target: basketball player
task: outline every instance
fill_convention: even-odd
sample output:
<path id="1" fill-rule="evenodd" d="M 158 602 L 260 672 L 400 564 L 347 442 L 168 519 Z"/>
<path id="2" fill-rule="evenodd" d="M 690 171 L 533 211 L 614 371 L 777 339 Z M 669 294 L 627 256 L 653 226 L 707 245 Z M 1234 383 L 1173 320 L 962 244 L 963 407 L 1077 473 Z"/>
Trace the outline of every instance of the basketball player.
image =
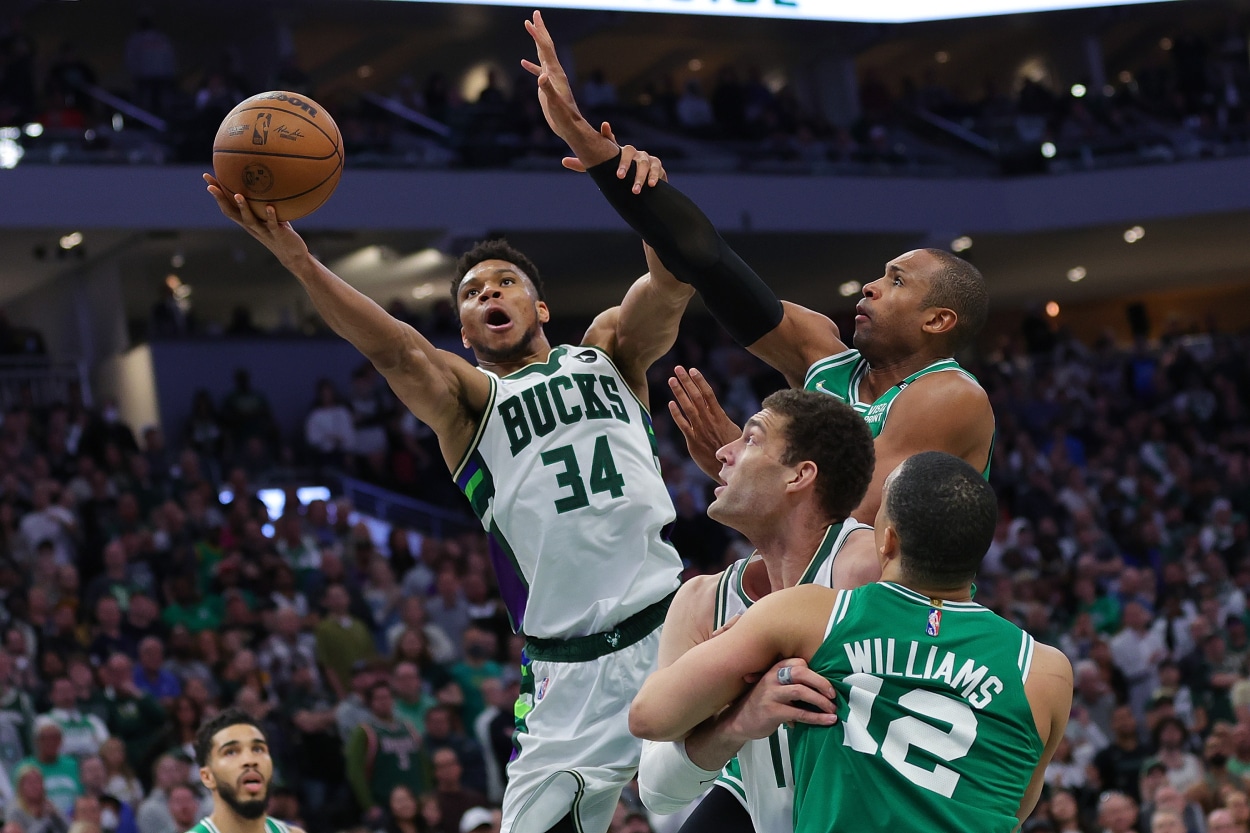
<path id="1" fill-rule="evenodd" d="M 881 575 L 871 528 L 848 518 L 849 511 L 861 501 L 873 470 L 873 439 L 862 417 L 846 404 L 814 392 L 783 390 L 766 397 L 762 411 L 748 421 L 739 439 L 718 450 L 724 484 L 707 510 L 709 517 L 742 533 L 757 549 L 751 557 L 734 563 L 720 575 L 694 577 L 685 583 L 672 604 L 661 639 L 659 667 L 664 668 L 770 592 L 806 583 L 846 590 L 875 580 Z M 796 660 L 784 660 L 797 685 L 781 687 L 766 673 L 743 700 L 704 723 L 681 742 L 645 744 L 639 775 L 640 794 L 648 809 L 663 814 L 677 812 L 701 795 L 732 759 L 731 770 L 717 783 L 732 792 L 749 811 L 751 827 L 758 833 L 793 830 L 793 787 L 787 723 L 800 722 L 829 725 L 834 709 L 824 681 Z M 722 830 L 742 812 L 714 812 L 716 801 L 703 803 L 685 824 L 686 829 Z"/>
<path id="2" fill-rule="evenodd" d="M 951 358 L 981 330 L 988 311 L 988 293 L 978 269 L 939 248 L 906 252 L 888 263 L 882 277 L 865 285 L 855 320 L 854 349 L 848 349 L 834 323 L 824 315 L 778 299 L 761 279 L 729 248 L 695 204 L 663 181 L 650 188 L 635 188 L 617 176 L 628 160 L 604 162 L 595 152 L 599 133 L 580 115 L 540 14 L 525 23 L 537 46 L 539 63 L 521 62 L 539 81 L 540 99 L 550 127 L 570 146 L 581 165 L 567 159 L 565 165 L 588 170 L 613 207 L 656 251 L 670 272 L 697 289 L 709 310 L 738 342 L 783 374 L 791 386 L 832 394 L 861 411 L 876 436 L 877 471 L 861 505 L 851 514 L 866 522 L 876 516 L 883 478 L 904 459 L 923 450 L 941 450 L 957 455 L 988 475 L 994 436 L 994 416 L 985 390 Z M 712 397 L 701 410 L 681 411 L 683 370 L 673 385 L 679 402 L 670 406 L 700 467 L 714 478 L 719 468 L 714 452 L 740 434 Z"/>
<path id="3" fill-rule="evenodd" d="M 502 827 L 512 833 L 562 830 L 601 833 L 607 829 L 622 788 L 635 774 L 642 743 L 628 734 L 627 705 L 654 666 L 664 614 L 679 583 L 681 559 L 660 533 L 676 514 L 659 470 L 647 401 L 646 369 L 671 347 L 692 289 L 672 278 L 650 254 L 655 271 L 634 282 L 620 305 L 597 316 L 579 345 L 551 346 L 542 329 L 550 317 L 537 270 L 528 258 L 501 241 L 478 244 L 460 260 L 452 290 L 465 346 L 473 350 L 479 366 L 435 347 L 415 329 L 395 319 L 312 257 L 300 236 L 268 208 L 266 222 L 255 218 L 240 195 L 227 195 L 213 176 L 204 176 L 222 212 L 266 246 L 301 283 L 326 322 L 368 357 L 415 416 L 436 431 L 446 464 L 499 549 L 496 570 L 516 628 L 527 636 L 517 736 L 518 755 L 509 766 Z M 605 135 L 597 152 L 602 160 L 615 158 L 622 150 Z M 637 173 L 645 180 L 651 161 L 643 155 Z"/>
<path id="4" fill-rule="evenodd" d="M 875 529 L 882 581 L 849 591 L 803 586 L 774 592 L 751 607 L 734 626 L 696 647 L 649 678 L 631 707 L 630 728 L 645 739 L 681 739 L 742 694 L 745 676 L 766 670 L 780 657 L 803 657 L 809 669 L 827 680 L 826 696 L 836 701 L 840 717 L 831 727 L 796 723 L 791 741 L 797 832 L 962 830 L 1011 832 L 1028 816 L 1040 795 L 1045 768 L 1065 730 L 1072 697 L 1072 671 L 1065 656 L 971 600 L 971 582 L 993 535 L 998 512 L 994 494 L 977 470 L 949 454 L 929 451 L 906 460 L 888 477 Z M 794 671 L 785 665 L 771 674 L 801 697 L 806 686 L 793 684 Z"/>
<path id="5" fill-rule="evenodd" d="M 212 795 L 213 811 L 186 833 L 305 833 L 301 829 L 289 826 L 283 822 L 269 817 L 266 812 L 273 773 L 273 765 L 265 735 L 255 720 L 239 709 L 230 708 L 210 718 L 200 726 L 195 739 L 195 749 L 201 782 Z"/>

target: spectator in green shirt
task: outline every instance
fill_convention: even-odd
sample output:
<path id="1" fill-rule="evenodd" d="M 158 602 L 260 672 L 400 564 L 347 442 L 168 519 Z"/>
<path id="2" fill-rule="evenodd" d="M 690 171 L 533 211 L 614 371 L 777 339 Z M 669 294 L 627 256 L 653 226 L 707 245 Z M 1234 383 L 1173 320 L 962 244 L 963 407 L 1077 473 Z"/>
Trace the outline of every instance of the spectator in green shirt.
<path id="1" fill-rule="evenodd" d="M 314 630 L 317 659 L 326 672 L 327 681 L 337 698 L 343 698 L 347 693 L 353 664 L 361 660 L 373 659 L 376 655 L 376 646 L 372 633 L 361 620 L 350 615 L 349 611 L 351 600 L 346 588 L 340 584 L 332 584 L 326 590 L 323 601 L 327 614 Z"/>
<path id="2" fill-rule="evenodd" d="M 170 580 L 170 593 L 172 600 L 162 614 L 162 621 L 170 628 L 182 625 L 193 633 L 220 628 L 225 608 L 220 597 L 212 596 L 204 599 L 200 598 L 190 577 L 186 576 L 176 576 Z"/>
<path id="3" fill-rule="evenodd" d="M 25 759 L 18 764 L 17 771 L 21 772 L 28 765 L 38 768 L 43 776 L 45 790 L 48 798 L 63 815 L 70 815 L 75 800 L 82 791 L 76 758 L 61 753 L 62 730 L 56 721 L 44 714 L 35 719 L 34 730 L 34 755 Z"/>

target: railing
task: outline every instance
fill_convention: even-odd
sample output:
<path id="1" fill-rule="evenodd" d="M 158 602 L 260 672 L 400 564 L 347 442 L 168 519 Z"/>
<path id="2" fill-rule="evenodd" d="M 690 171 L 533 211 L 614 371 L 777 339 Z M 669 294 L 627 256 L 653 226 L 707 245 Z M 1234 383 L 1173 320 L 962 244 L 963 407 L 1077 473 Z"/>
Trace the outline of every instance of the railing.
<path id="1" fill-rule="evenodd" d="M 51 362 L 43 359 L 25 358 L 0 358 L 0 410 L 6 410 L 16 405 L 27 404 L 37 407 L 46 407 L 59 402 L 69 402 L 71 389 L 79 385 L 84 402 L 90 402 L 83 369 L 79 364 L 71 362 Z"/>
<path id="2" fill-rule="evenodd" d="M 361 513 L 384 521 L 390 524 L 415 529 L 436 538 L 444 538 L 457 534 L 481 529 L 480 523 L 468 513 L 460 513 L 391 491 L 385 488 L 349 477 L 342 477 L 341 482 L 342 494 L 351 499 L 354 508 Z"/>

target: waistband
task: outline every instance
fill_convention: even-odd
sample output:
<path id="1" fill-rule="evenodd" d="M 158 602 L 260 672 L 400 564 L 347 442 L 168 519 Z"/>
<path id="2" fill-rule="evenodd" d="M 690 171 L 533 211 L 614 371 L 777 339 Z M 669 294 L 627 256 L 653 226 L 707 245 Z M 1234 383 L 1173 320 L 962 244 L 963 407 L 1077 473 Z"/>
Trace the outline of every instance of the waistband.
<path id="1" fill-rule="evenodd" d="M 525 651 L 528 658 L 552 662 L 586 662 L 626 648 L 638 642 L 658 628 L 663 622 L 676 591 L 628 618 L 611 630 L 566 640 L 526 637 Z"/>

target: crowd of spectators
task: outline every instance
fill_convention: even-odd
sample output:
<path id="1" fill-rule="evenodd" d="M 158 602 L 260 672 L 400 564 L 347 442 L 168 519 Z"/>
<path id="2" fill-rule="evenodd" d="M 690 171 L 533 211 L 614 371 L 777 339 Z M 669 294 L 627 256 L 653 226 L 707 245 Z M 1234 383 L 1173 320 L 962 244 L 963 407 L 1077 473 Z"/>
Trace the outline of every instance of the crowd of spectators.
<path id="1" fill-rule="evenodd" d="M 738 154 L 747 168 L 787 162 L 807 170 L 836 170 L 849 165 L 881 171 L 908 170 L 937 156 L 959 170 L 953 144 L 942 151 L 914 118 L 917 113 L 942 116 L 987 140 L 1004 172 L 1035 171 L 1071 158 L 1091 167 L 1102 158 L 1140 162 L 1203 157 L 1246 151 L 1250 69 L 1244 25 L 1233 18 L 1224 32 L 1174 32 L 1126 69 L 1117 69 L 1099 85 L 1084 77 L 1075 96 L 1071 79 L 1053 81 L 1045 75 L 988 78 L 978 95 L 944 85 L 936 68 L 892 86 L 867 69 L 859 76 L 857 117 L 836 125 L 791 84 L 767 80 L 759 68 L 731 63 L 631 82 L 629 95 L 619 93 L 608 69 L 590 66 L 578 78 L 578 95 L 589 115 L 647 126 L 655 148 L 675 163 L 684 156 Z M 418 71 L 380 81 L 365 96 L 339 95 L 320 101 L 335 114 L 352 164 L 497 167 L 562 156 L 564 149 L 546 129 L 528 74 L 506 80 L 493 71 L 467 101 L 446 73 Z M 267 78 L 251 78 L 237 50 L 225 49 L 217 60 L 191 67 L 179 63 L 179 46 L 152 17 L 142 17 L 124 45 L 126 83 L 110 89 L 169 125 L 156 145 L 126 147 L 121 159 L 204 162 L 221 118 L 240 100 L 262 89 L 281 88 L 318 96 L 314 81 L 289 45 Z M 0 125 L 43 124 L 43 137 L 22 139 L 34 147 L 58 145 L 63 159 L 69 146 L 104 152 L 121 139 L 107 127 L 113 111 L 83 91 L 99 83 L 99 73 L 72 42 L 63 42 L 52 55 L 38 55 L 36 41 L 18 26 L 0 27 Z M 1056 162 L 1045 162 L 1038 149 L 1047 141 L 1055 146 Z M 429 119 L 450 131 L 442 137 L 417 123 Z M 370 95 L 390 99 L 390 111 L 369 100 Z M 415 121 L 397 112 L 418 113 Z"/>
<path id="2" fill-rule="evenodd" d="M 110 402 L 92 409 L 75 394 L 58 403 L 19 402 L 4 414 L 0 445 L 0 797 L 10 833 L 182 833 L 206 807 L 189 744 L 203 715 L 236 704 L 265 725 L 277 767 L 273 815 L 319 833 L 353 829 L 453 833 L 489 826 L 506 778 L 521 641 L 511 633 L 480 532 L 439 539 L 398 527 L 383 538 L 342 496 L 301 505 L 292 487 L 277 519 L 256 496 L 259 486 L 283 486 L 263 464 L 281 445 L 266 399 L 243 371 L 224 398 L 202 393 L 184 432 L 128 428 Z M 1063 334 L 1001 341 L 969 364 L 991 395 L 999 425 L 991 479 L 1000 497 L 1002 522 L 977 582 L 977 599 L 1068 654 L 1075 665 L 1076 699 L 1068 736 L 1047 773 L 1048 791 L 1026 830 L 1146 832 L 1246 830 L 1250 784 L 1250 417 L 1250 337 L 1170 330 L 1155 344 L 1082 343 Z M 713 571 L 747 552 L 745 542 L 705 518 L 710 483 L 688 459 L 679 433 L 664 415 L 665 380 L 675 363 L 702 368 L 733 418 L 743 421 L 782 380 L 723 336 L 699 337 L 693 327 L 649 374 L 661 461 L 679 516 L 672 537 L 692 574 Z M 320 384 L 300 442 L 312 465 L 365 471 L 410 495 L 424 481 L 449 481 L 427 430 L 409 419 L 374 373 Z M 628 797 L 612 830 L 644 833 L 648 823 Z M 411 454 L 412 479 L 398 477 L 403 453 Z"/>

